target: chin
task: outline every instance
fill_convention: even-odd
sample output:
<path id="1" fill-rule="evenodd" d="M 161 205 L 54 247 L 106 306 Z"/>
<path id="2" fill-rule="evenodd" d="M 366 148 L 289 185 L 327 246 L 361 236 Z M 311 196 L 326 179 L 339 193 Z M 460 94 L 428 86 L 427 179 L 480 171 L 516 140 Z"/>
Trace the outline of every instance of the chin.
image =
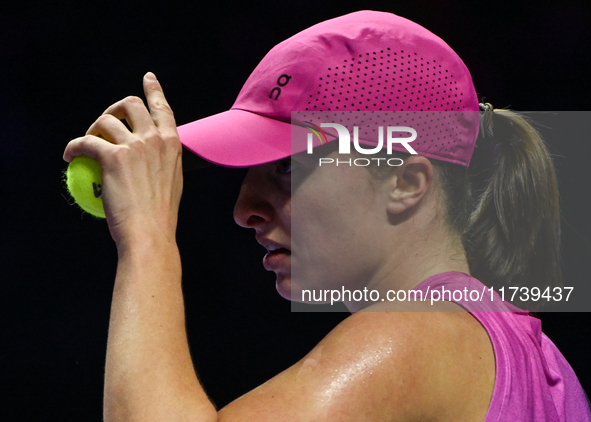
<path id="1" fill-rule="evenodd" d="M 276 286 L 277 292 L 284 298 L 291 301 L 292 294 L 291 289 L 291 276 L 289 275 L 278 273 L 277 275 Z"/>

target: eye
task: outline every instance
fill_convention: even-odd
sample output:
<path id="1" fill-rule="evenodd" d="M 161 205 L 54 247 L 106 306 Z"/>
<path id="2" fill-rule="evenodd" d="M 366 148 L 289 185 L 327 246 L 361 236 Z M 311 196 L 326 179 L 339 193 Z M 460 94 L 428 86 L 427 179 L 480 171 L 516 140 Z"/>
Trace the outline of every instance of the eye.
<path id="1" fill-rule="evenodd" d="M 292 161 L 290 156 L 286 158 L 278 161 L 277 164 L 277 168 L 280 173 L 285 174 L 290 174 L 292 170 Z"/>

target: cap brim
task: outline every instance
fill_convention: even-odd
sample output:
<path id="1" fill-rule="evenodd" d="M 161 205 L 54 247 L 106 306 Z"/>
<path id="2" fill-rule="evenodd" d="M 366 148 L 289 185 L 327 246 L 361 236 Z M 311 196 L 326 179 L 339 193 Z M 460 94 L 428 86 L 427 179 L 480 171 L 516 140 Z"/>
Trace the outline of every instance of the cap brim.
<path id="1" fill-rule="evenodd" d="M 231 167 L 250 167 L 286 158 L 292 154 L 291 143 L 292 128 L 290 123 L 263 116 L 243 110 L 233 109 L 177 127 L 182 145 L 199 156 L 215 164 Z"/>

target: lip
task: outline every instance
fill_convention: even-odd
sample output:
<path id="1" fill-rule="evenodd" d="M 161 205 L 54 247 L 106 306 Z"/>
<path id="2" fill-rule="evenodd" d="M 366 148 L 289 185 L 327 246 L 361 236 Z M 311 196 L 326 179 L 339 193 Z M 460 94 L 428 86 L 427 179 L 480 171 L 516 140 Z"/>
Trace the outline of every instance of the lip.
<path id="1" fill-rule="evenodd" d="M 291 250 L 283 243 L 279 242 L 263 237 L 257 237 L 257 242 L 267 249 L 267 253 L 263 259 L 263 265 L 266 270 L 271 271 L 282 271 L 290 270 L 291 260 Z"/>
<path id="2" fill-rule="evenodd" d="M 264 237 L 260 237 L 256 237 L 257 242 L 267 249 L 268 252 L 271 253 L 280 249 L 284 249 L 290 252 L 291 252 L 289 246 L 284 243 L 278 242 Z"/>
<path id="3" fill-rule="evenodd" d="M 291 252 L 287 249 L 282 248 L 277 250 L 268 252 L 263 259 L 263 264 L 264 268 L 268 271 L 283 272 L 289 271 L 291 266 Z"/>

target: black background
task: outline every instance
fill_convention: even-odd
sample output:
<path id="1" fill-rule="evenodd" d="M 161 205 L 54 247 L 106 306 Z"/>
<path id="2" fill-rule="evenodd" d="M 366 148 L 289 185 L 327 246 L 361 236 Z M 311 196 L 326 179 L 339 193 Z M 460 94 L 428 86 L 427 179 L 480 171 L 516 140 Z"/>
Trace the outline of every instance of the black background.
<path id="1" fill-rule="evenodd" d="M 418 22 L 446 40 L 461 56 L 472 73 L 477 91 L 497 107 L 509 106 L 516 110 L 589 110 L 590 76 L 590 7 L 587 2 L 362 1 L 303 1 L 295 2 L 103 2 L 85 3 L 78 1 L 4 3 L 0 8 L 0 156 L 2 216 L 0 303 L 1 420 L 101 420 L 103 372 L 110 302 L 116 263 L 116 251 L 105 223 L 84 214 L 69 200 L 61 180 L 65 164 L 60 158 L 67 141 L 81 135 L 108 105 L 128 95 L 142 95 L 141 80 L 146 71 L 156 72 L 180 125 L 228 109 L 250 72 L 273 45 L 317 22 L 359 9 L 388 10 Z M 295 314 L 274 289 L 274 276 L 261 268 L 263 249 L 254 242 L 253 234 L 233 224 L 232 208 L 244 171 L 213 167 L 186 174 L 178 237 L 183 259 L 188 331 L 195 364 L 208 393 L 220 407 L 301 358 L 344 314 Z M 563 216 L 565 285 L 571 280 L 587 281 L 591 270 L 589 168 L 590 144 L 561 139 L 550 144 L 559 172 Z M 586 390 L 591 390 L 589 314 L 541 314 L 545 330 L 570 361 Z"/>

